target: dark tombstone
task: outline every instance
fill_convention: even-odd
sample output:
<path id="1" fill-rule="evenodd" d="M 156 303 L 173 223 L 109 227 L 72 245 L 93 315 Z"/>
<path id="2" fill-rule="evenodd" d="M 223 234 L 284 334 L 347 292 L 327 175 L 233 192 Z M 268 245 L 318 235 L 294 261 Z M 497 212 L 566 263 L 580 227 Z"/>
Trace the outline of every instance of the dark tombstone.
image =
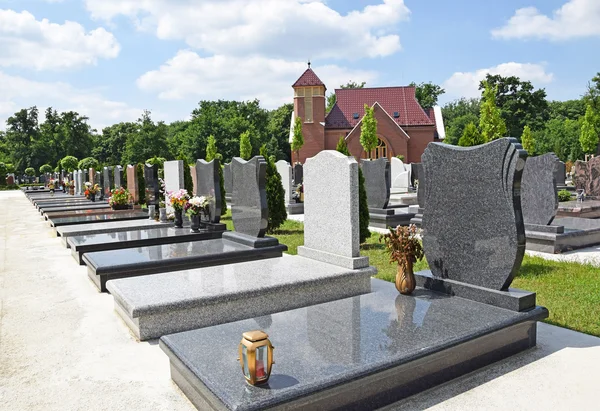
<path id="1" fill-rule="evenodd" d="M 361 163 L 362 170 L 365 181 L 365 187 L 367 195 L 367 199 L 369 208 L 386 209 L 388 204 L 390 195 L 390 164 L 387 158 L 380 158 L 376 160 L 362 160 Z"/>
<path id="2" fill-rule="evenodd" d="M 215 159 L 209 162 L 201 159 L 197 160 L 195 168 L 197 185 L 197 196 L 208 196 L 212 197 L 209 207 L 210 213 L 210 222 L 215 223 L 219 223 L 221 214 L 221 203 L 220 180 L 219 170 L 220 166 L 219 160 Z"/>
<path id="3" fill-rule="evenodd" d="M 303 165 L 299 163 L 296 163 L 293 167 L 293 176 L 294 185 L 298 185 L 303 183 Z"/>
<path id="4" fill-rule="evenodd" d="M 111 166 L 105 166 L 103 170 L 103 185 L 104 193 L 105 197 L 110 197 L 111 193 L 111 191 L 114 187 L 114 182 L 113 167 Z"/>
<path id="5" fill-rule="evenodd" d="M 411 163 L 411 172 L 410 183 L 413 188 L 415 187 L 415 181 L 418 180 L 419 180 L 418 169 L 420 168 L 421 164 L 422 163 Z"/>
<path id="6" fill-rule="evenodd" d="M 526 152 L 515 138 L 502 138 L 480 146 L 463 148 L 440 143 L 430 143 L 422 156 L 423 174 L 427 181 L 424 192 L 426 206 L 423 215 L 423 247 L 434 278 L 447 279 L 496 290 L 507 290 L 519 268 L 525 252 L 525 232 L 521 209 L 520 188 L 522 172 L 525 164 Z"/>
<path id="7" fill-rule="evenodd" d="M 233 186 L 232 201 L 233 199 L 232 214 L 232 219 L 236 232 L 255 237 L 264 237 L 268 222 L 268 208 L 266 196 L 266 172 L 267 164 L 265 160 L 262 156 L 257 156 L 248 161 L 235 157 L 232 159 L 231 166 Z"/>
<path id="8" fill-rule="evenodd" d="M 417 176 L 413 182 L 413 187 L 416 180 L 418 184 L 417 187 L 417 198 L 418 204 L 420 208 L 424 208 L 425 206 L 424 192 L 425 180 L 424 176 L 422 163 L 413 163 L 412 174 L 413 176 Z"/>
<path id="9" fill-rule="evenodd" d="M 521 184 L 521 205 L 523 216 L 524 224 L 548 225 L 552 222 L 558 209 L 558 191 L 556 187 L 555 172 L 560 159 L 553 153 L 548 153 L 540 156 L 532 157 L 527 158 L 523 172 Z"/>
<path id="10" fill-rule="evenodd" d="M 114 182 L 115 188 L 122 187 L 123 187 L 123 169 L 120 165 L 116 165 L 114 169 Z"/>
<path id="11" fill-rule="evenodd" d="M 224 182 L 225 195 L 229 197 L 233 196 L 232 195 L 232 184 L 233 184 L 231 168 L 231 163 L 225 163 L 224 166 L 223 170 Z"/>
<path id="12" fill-rule="evenodd" d="M 556 182 L 556 186 L 558 187 L 562 187 L 566 186 L 566 167 L 565 163 L 561 161 L 557 161 L 554 176 Z"/>
<path id="13" fill-rule="evenodd" d="M 84 191 L 85 189 L 85 184 L 86 182 L 90 182 L 89 174 L 89 170 L 88 169 L 84 169 L 83 172 L 83 181 Z"/>
<path id="14" fill-rule="evenodd" d="M 159 202 L 160 186 L 158 178 L 158 165 L 153 165 L 145 164 L 144 167 L 145 192 L 146 200 L 146 205 L 151 205 L 158 206 Z"/>

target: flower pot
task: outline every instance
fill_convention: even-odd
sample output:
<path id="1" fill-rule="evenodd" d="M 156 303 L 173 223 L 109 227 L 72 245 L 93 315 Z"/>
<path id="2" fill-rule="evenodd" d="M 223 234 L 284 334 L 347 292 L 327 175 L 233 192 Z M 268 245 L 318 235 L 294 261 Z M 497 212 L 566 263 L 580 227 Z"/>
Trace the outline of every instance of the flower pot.
<path id="1" fill-rule="evenodd" d="M 191 225 L 191 230 L 194 232 L 198 232 L 200 228 L 200 215 L 193 215 L 193 213 L 190 217 Z"/>
<path id="2" fill-rule="evenodd" d="M 183 210 L 179 209 L 180 210 L 175 209 L 174 212 L 174 219 L 175 217 L 174 223 L 174 227 L 178 228 L 182 228 L 183 226 Z"/>
<path id="3" fill-rule="evenodd" d="M 166 222 L 167 220 L 167 213 L 166 208 L 159 208 L 159 221 L 162 222 Z"/>
<path id="4" fill-rule="evenodd" d="M 408 295 L 412 293 L 416 287 L 416 281 L 413 270 L 413 260 L 410 258 L 406 265 L 406 269 L 401 265 L 398 266 L 398 268 L 395 281 L 395 285 L 397 289 L 401 294 Z"/>
<path id="5" fill-rule="evenodd" d="M 90 194 L 90 200 L 93 202 L 95 202 L 95 193 L 91 193 L 93 194 Z"/>
<path id="6" fill-rule="evenodd" d="M 155 218 L 156 210 L 156 206 L 154 205 L 148 205 L 148 215 L 150 220 L 154 220 Z"/>

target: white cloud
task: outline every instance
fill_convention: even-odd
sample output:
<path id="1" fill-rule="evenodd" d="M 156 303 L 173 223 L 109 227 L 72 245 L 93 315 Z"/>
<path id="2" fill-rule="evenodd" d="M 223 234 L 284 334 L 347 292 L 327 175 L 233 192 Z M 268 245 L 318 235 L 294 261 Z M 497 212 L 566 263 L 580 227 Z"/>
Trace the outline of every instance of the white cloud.
<path id="1" fill-rule="evenodd" d="M 544 14 L 534 7 L 523 8 L 516 10 L 515 15 L 510 18 L 505 26 L 491 31 L 493 37 L 506 39 L 523 38 L 547 39 L 556 41 L 582 37 L 600 36 L 600 0 L 569 0 L 560 8 L 554 11 L 551 17 Z"/>
<path id="2" fill-rule="evenodd" d="M 552 82 L 554 77 L 552 73 L 547 73 L 544 66 L 540 64 L 522 63 L 511 62 L 504 63 L 494 67 L 481 69 L 471 72 L 456 72 L 448 79 L 442 85 L 446 92 L 446 98 L 452 97 L 454 98 L 465 97 L 469 98 L 474 97 L 479 97 L 482 93 L 478 89 L 480 81 L 484 79 L 488 73 L 493 75 L 510 76 L 516 76 L 525 81 L 530 81 L 535 85 L 542 85 Z"/>
<path id="3" fill-rule="evenodd" d="M 18 13 L 12 10 L 0 10 L 0 66 L 33 68 L 37 70 L 62 69 L 96 64 L 99 58 L 115 58 L 119 54 L 120 46 L 113 34 L 101 27 L 88 32 L 78 23 L 66 20 L 64 24 L 51 23 L 47 19 L 37 20 L 31 13 L 24 11 Z"/>
<path id="4" fill-rule="evenodd" d="M 139 30 L 154 32 L 159 39 L 183 40 L 190 46 L 214 54 L 242 56 L 261 55 L 273 58 L 311 59 L 322 58 L 353 59 L 391 55 L 401 49 L 400 38 L 394 31 L 398 23 L 409 18 L 410 12 L 402 0 L 383 0 L 381 4 L 367 6 L 343 15 L 332 9 L 324 1 L 312 0 L 206 0 L 201 2 L 193 0 L 86 0 L 86 5 L 93 18 L 109 20 L 119 15 L 131 17 Z"/>
<path id="5" fill-rule="evenodd" d="M 58 111 L 75 111 L 90 118 L 89 123 L 99 130 L 103 127 L 122 121 L 134 121 L 142 114 L 142 109 L 131 107 L 125 103 L 107 99 L 97 90 L 84 90 L 75 88 L 69 84 L 58 82 L 41 82 L 29 80 L 19 76 L 9 75 L 0 71 L 0 129 L 4 129 L 6 119 L 19 109 L 36 105 L 40 111 L 40 120 L 43 120 L 43 112 L 47 106 L 51 106 Z"/>
<path id="6" fill-rule="evenodd" d="M 258 98 L 264 108 L 274 108 L 293 100 L 292 83 L 306 70 L 306 63 L 299 61 L 287 61 L 262 57 L 235 57 L 219 55 L 208 57 L 202 57 L 190 50 L 181 50 L 157 70 L 146 72 L 137 81 L 138 87 L 145 91 L 157 93 L 160 99 L 169 100 L 180 100 L 188 98 L 201 99 L 224 99 L 247 100 Z M 369 71 L 348 69 L 334 65 L 323 65 L 316 68 L 319 78 L 332 90 L 350 80 L 365 81 L 369 84 L 375 79 L 375 74 Z"/>

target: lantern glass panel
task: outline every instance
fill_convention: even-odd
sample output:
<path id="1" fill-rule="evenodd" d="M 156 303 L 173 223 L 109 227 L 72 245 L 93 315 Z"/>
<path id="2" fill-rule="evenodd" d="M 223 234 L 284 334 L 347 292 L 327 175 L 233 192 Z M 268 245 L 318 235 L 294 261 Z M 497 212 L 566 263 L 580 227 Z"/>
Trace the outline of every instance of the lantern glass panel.
<path id="1" fill-rule="evenodd" d="M 256 349 L 256 380 L 262 380 L 267 378 L 267 346 L 261 346 Z"/>
<path id="2" fill-rule="evenodd" d="M 242 350 L 243 370 L 244 374 L 246 378 L 250 378 L 250 374 L 248 364 L 247 347 L 243 345 Z"/>

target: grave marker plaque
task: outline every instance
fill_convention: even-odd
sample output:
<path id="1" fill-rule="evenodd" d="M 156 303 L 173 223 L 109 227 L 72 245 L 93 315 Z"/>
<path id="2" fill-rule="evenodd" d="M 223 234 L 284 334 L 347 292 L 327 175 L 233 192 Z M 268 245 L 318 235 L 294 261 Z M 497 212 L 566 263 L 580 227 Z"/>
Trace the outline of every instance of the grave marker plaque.
<path id="1" fill-rule="evenodd" d="M 114 169 L 114 182 L 115 188 L 123 187 L 123 169 L 120 165 L 116 165 Z"/>

